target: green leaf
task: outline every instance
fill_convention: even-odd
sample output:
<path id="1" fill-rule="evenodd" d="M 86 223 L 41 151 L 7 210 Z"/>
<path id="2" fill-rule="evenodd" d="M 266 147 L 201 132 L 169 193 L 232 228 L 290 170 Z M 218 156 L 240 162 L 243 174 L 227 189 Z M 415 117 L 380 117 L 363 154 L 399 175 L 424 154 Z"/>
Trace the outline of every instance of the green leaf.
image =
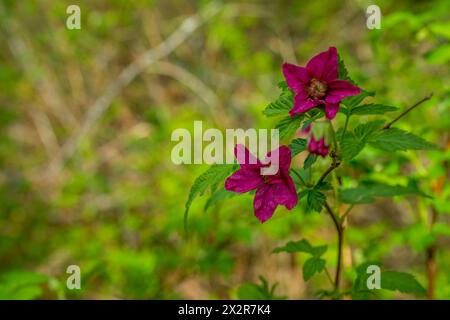
<path id="1" fill-rule="evenodd" d="M 207 201 L 204 207 L 205 212 L 210 208 L 215 205 L 219 202 L 223 200 L 229 199 L 237 195 L 238 194 L 227 190 L 222 187 L 222 188 L 214 192 Z"/>
<path id="2" fill-rule="evenodd" d="M 381 150 L 389 152 L 399 151 L 431 149 L 436 148 L 436 146 L 420 137 L 408 132 L 402 130 L 397 128 L 389 128 L 381 131 L 370 140 L 370 145 Z"/>
<path id="3" fill-rule="evenodd" d="M 341 150 L 342 156 L 345 161 L 348 161 L 352 159 L 356 156 L 361 152 L 365 145 L 365 143 L 356 138 L 356 137 L 353 133 L 349 132 L 347 132 L 344 137 L 341 143 Z"/>
<path id="4" fill-rule="evenodd" d="M 280 139 L 281 139 L 293 136 L 300 126 L 304 116 L 302 115 L 296 115 L 292 117 L 288 115 L 288 116 L 282 119 L 281 121 L 276 124 L 275 128 L 279 130 L 279 135 Z"/>
<path id="5" fill-rule="evenodd" d="M 360 153 L 365 146 L 366 142 L 379 130 L 383 127 L 384 121 L 382 120 L 375 120 L 362 124 L 358 125 L 353 132 L 347 132 L 344 137 L 341 144 L 341 148 L 342 156 L 344 160 L 348 161 L 352 159 Z"/>
<path id="6" fill-rule="evenodd" d="M 362 185 L 354 188 L 343 189 L 340 194 L 341 201 L 348 204 L 361 204 L 370 203 L 374 202 L 376 197 L 389 197 L 409 195 L 416 195 L 427 196 L 415 187 L 411 186 L 391 185 L 379 183 L 366 183 L 366 185 Z"/>
<path id="7" fill-rule="evenodd" d="M 237 291 L 238 298 L 242 300 L 266 300 L 285 299 L 285 297 L 275 295 L 275 290 L 277 286 L 277 282 L 271 286 L 270 286 L 268 282 L 264 277 L 260 276 L 259 278 L 262 284 L 256 285 L 258 284 L 247 283 L 240 286 Z"/>
<path id="8" fill-rule="evenodd" d="M 287 115 L 292 108 L 293 104 L 293 96 L 292 94 L 286 95 L 280 95 L 280 97 L 276 100 L 268 105 L 262 113 L 268 117 L 271 117 L 283 115 Z"/>
<path id="9" fill-rule="evenodd" d="M 272 252 L 273 253 L 287 252 L 288 253 L 300 252 L 307 253 L 315 257 L 319 257 L 323 255 L 327 250 L 327 245 L 316 246 L 312 246 L 306 239 L 301 239 L 303 240 L 295 241 L 290 241 L 284 246 L 275 248 Z"/>
<path id="10" fill-rule="evenodd" d="M 348 97 L 342 100 L 342 103 L 350 109 L 357 107 L 365 98 L 370 96 L 371 97 L 375 96 L 375 94 L 376 93 L 363 90 L 362 91 L 360 94 L 353 96 Z"/>
<path id="11" fill-rule="evenodd" d="M 344 62 L 338 54 L 338 78 L 342 80 L 346 80 L 351 82 L 354 83 L 351 79 L 348 74 L 348 71 L 346 67 Z"/>
<path id="12" fill-rule="evenodd" d="M 366 104 L 358 106 L 352 109 L 351 108 L 350 114 L 353 115 L 376 115 L 383 114 L 388 112 L 392 112 L 398 110 L 398 108 L 393 106 L 389 106 L 380 104 Z"/>
<path id="13" fill-rule="evenodd" d="M 306 211 L 314 210 L 320 213 L 322 209 L 326 199 L 326 197 L 323 193 L 316 189 L 310 189 L 309 191 L 308 189 L 307 200 L 307 204 Z"/>
<path id="14" fill-rule="evenodd" d="M 320 258 L 314 257 L 312 257 L 305 262 L 303 266 L 303 277 L 304 281 L 308 281 L 314 274 L 319 273 L 324 269 L 326 262 L 325 260 Z"/>
<path id="15" fill-rule="evenodd" d="M 273 253 L 287 252 L 288 253 L 299 252 L 303 252 L 313 254 L 314 250 L 313 246 L 305 239 L 300 240 L 295 242 L 293 241 L 288 242 L 285 246 L 275 248 L 272 252 Z"/>
<path id="16" fill-rule="evenodd" d="M 5 299 L 12 300 L 29 300 L 38 298 L 42 295 L 43 289 L 42 291 L 41 285 L 48 281 L 48 277 L 45 275 L 37 273 L 25 271 L 12 271 L 2 274 L 0 277 L 0 299 L 5 300 Z"/>
<path id="17" fill-rule="evenodd" d="M 381 273 L 381 288 L 384 289 L 393 291 L 397 290 L 404 293 L 413 293 L 422 294 L 426 292 L 422 285 L 417 281 L 413 275 L 407 273 L 392 271 L 386 271 Z"/>
<path id="18" fill-rule="evenodd" d="M 368 300 L 371 295 L 376 295 L 376 290 L 372 290 L 368 289 L 367 284 L 368 279 L 371 274 L 367 273 L 367 268 L 371 265 L 375 265 L 379 266 L 381 264 L 371 261 L 373 262 L 366 262 L 361 265 L 359 265 L 356 269 L 357 276 L 353 283 L 352 289 L 351 291 L 352 299 L 357 300 Z"/>
<path id="19" fill-rule="evenodd" d="M 191 188 L 189 193 L 188 198 L 185 204 L 184 223 L 185 230 L 187 230 L 187 223 L 189 210 L 192 203 L 195 198 L 204 194 L 207 189 L 213 187 L 222 182 L 223 182 L 228 175 L 238 167 L 234 164 L 215 164 L 210 167 L 195 180 Z"/>
<path id="20" fill-rule="evenodd" d="M 304 169 L 307 169 L 311 167 L 316 161 L 318 157 L 317 156 L 317 155 L 309 153 L 304 162 Z"/>
<path id="21" fill-rule="evenodd" d="M 373 120 L 375 121 L 370 121 L 366 123 L 358 125 L 354 130 L 354 133 L 356 137 L 357 138 L 361 141 L 366 141 L 369 137 L 382 128 L 384 121 L 382 120 Z"/>
<path id="22" fill-rule="evenodd" d="M 293 157 L 307 149 L 307 141 L 306 139 L 298 138 L 296 139 L 295 139 L 291 142 L 290 146 L 292 154 L 292 158 Z"/>

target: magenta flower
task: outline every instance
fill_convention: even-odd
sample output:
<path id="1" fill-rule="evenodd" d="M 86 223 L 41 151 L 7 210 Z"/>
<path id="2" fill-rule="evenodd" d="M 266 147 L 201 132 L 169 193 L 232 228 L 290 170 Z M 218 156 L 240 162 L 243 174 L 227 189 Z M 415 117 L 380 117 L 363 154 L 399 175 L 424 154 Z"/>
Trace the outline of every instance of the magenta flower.
<path id="1" fill-rule="evenodd" d="M 314 135 L 311 135 L 308 145 L 308 151 L 313 154 L 319 155 L 323 157 L 327 156 L 329 151 L 329 149 L 325 142 L 325 138 L 323 137 L 317 141 L 314 137 Z"/>
<path id="2" fill-rule="evenodd" d="M 282 205 L 290 210 L 296 206 L 298 199 L 295 186 L 293 181 L 289 174 L 291 159 L 291 152 L 290 148 L 286 146 L 282 146 L 278 149 L 268 153 L 266 159 L 274 162 L 267 164 L 263 164 L 255 157 L 242 145 L 236 145 L 234 152 L 241 168 L 231 175 L 225 182 L 225 189 L 231 191 L 239 193 L 244 193 L 256 189 L 254 201 L 254 211 L 255 215 L 262 223 L 271 218 L 277 206 Z M 272 175 L 261 175 L 261 168 L 276 164 L 278 160 L 278 171 Z"/>
<path id="3" fill-rule="evenodd" d="M 298 113 L 303 113 L 317 106 L 324 105 L 326 116 L 330 120 L 334 118 L 338 111 L 341 100 L 346 97 L 359 94 L 361 89 L 347 81 L 338 79 L 338 61 L 337 48 L 331 47 L 326 51 L 322 52 L 315 56 L 307 63 L 306 67 L 302 67 L 287 63 L 283 63 L 283 71 L 287 84 L 295 92 L 294 105 L 289 114 L 292 116 Z"/>

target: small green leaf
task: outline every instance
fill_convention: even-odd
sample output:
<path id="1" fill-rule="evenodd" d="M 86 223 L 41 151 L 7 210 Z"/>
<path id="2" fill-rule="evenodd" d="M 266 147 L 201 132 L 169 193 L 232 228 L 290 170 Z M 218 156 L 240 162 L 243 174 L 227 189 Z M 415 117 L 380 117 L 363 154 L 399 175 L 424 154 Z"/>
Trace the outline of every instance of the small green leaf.
<path id="1" fill-rule="evenodd" d="M 389 152 L 399 151 L 414 150 L 421 150 L 432 149 L 436 148 L 436 146 L 420 137 L 408 132 L 402 130 L 397 128 L 389 128 L 381 131 L 370 140 L 370 145 L 381 150 Z"/>
<path id="2" fill-rule="evenodd" d="M 268 105 L 262 113 L 268 117 L 271 117 L 283 115 L 287 115 L 292 108 L 293 104 L 293 95 L 281 95 L 278 99 Z"/>
<path id="3" fill-rule="evenodd" d="M 326 199 L 326 196 L 321 192 L 316 189 L 311 189 L 308 191 L 307 200 L 307 204 L 306 211 L 314 210 L 320 213 L 322 209 Z"/>
<path id="4" fill-rule="evenodd" d="M 317 155 L 309 153 L 304 162 L 304 169 L 307 169 L 311 167 L 316 161 L 318 157 L 317 156 Z"/>
<path id="5" fill-rule="evenodd" d="M 350 114 L 353 115 L 376 115 L 383 114 L 388 112 L 392 112 L 398 110 L 398 108 L 393 106 L 389 106 L 380 104 L 366 104 L 358 106 L 352 109 L 351 108 Z"/>
<path id="6" fill-rule="evenodd" d="M 348 97 L 342 100 L 342 103 L 350 109 L 357 107 L 365 98 L 370 96 L 371 97 L 375 96 L 375 94 L 376 93 L 363 90 L 360 94 L 353 96 Z"/>
<path id="7" fill-rule="evenodd" d="M 393 291 L 397 290 L 404 293 L 413 293 L 422 294 L 426 292 L 422 285 L 417 281 L 413 275 L 407 273 L 391 271 L 386 271 L 381 273 L 381 285 L 382 289 L 391 290 Z"/>
<path id="8" fill-rule="evenodd" d="M 290 148 L 291 146 L 292 157 L 293 157 L 306 150 L 307 148 L 307 143 L 306 139 L 299 138 L 295 138 L 291 143 Z"/>
<path id="9" fill-rule="evenodd" d="M 341 201 L 348 204 L 361 204 L 370 203 L 374 202 L 376 197 L 389 197 L 411 195 L 419 195 L 429 197 L 415 187 L 413 186 L 390 185 L 381 183 L 373 182 L 364 184 L 355 188 L 343 189 L 340 194 Z"/>
<path id="10" fill-rule="evenodd" d="M 195 198 L 204 194 L 207 189 L 217 185 L 219 183 L 223 182 L 228 175 L 238 167 L 234 164 L 215 164 L 210 167 L 195 180 L 191 188 L 189 193 L 188 198 L 185 204 L 184 223 L 185 230 L 187 230 L 187 223 L 189 210 L 192 203 Z"/>
<path id="11" fill-rule="evenodd" d="M 280 139 L 287 138 L 293 136 L 300 126 L 304 116 L 302 115 L 296 115 L 292 117 L 288 115 L 288 116 L 279 121 L 276 125 L 275 128 L 279 130 L 279 135 Z"/>
<path id="12" fill-rule="evenodd" d="M 316 246 L 312 246 L 306 239 L 301 239 L 303 240 L 296 241 L 292 241 L 288 242 L 285 246 L 275 248 L 272 252 L 273 253 L 277 253 L 284 252 L 289 253 L 300 252 L 307 253 L 317 258 L 323 255 L 327 250 L 327 245 Z"/>
<path id="13" fill-rule="evenodd" d="M 349 132 L 347 132 L 344 137 L 341 144 L 341 148 L 342 156 L 345 161 L 348 161 L 352 159 L 356 156 L 361 152 L 365 145 L 365 143 L 356 138 L 356 137 L 353 133 Z"/>
<path id="14" fill-rule="evenodd" d="M 375 120 L 362 124 L 358 125 L 353 132 L 347 132 L 344 137 L 341 144 L 341 150 L 343 159 L 347 161 L 351 160 L 359 154 L 365 146 L 366 142 L 383 126 L 384 122 L 383 120 Z"/>
<path id="15" fill-rule="evenodd" d="M 312 257 L 305 262 L 303 266 L 303 277 L 304 281 L 308 281 L 314 274 L 319 273 L 324 269 L 326 262 L 325 260 L 320 258 L 314 257 Z"/>
<path id="16" fill-rule="evenodd" d="M 288 242 L 285 246 L 276 248 L 271 252 L 273 253 L 288 252 L 288 253 L 299 252 L 303 252 L 313 254 L 314 250 L 313 246 L 305 239 L 300 240 L 295 242 L 293 241 Z"/>

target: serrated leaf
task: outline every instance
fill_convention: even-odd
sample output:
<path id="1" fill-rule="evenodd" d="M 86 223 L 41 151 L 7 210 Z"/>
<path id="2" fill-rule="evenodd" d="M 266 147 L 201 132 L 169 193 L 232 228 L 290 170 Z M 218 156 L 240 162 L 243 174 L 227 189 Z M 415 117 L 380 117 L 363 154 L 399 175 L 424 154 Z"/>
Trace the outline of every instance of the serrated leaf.
<path id="1" fill-rule="evenodd" d="M 382 128 L 384 121 L 382 120 L 373 120 L 375 121 L 370 121 L 366 123 L 358 125 L 354 130 L 355 137 L 362 141 L 366 141 L 369 137 Z"/>
<path id="2" fill-rule="evenodd" d="M 292 156 L 293 157 L 306 150 L 307 148 L 307 141 L 306 139 L 298 138 L 293 140 L 292 141 L 290 145 Z"/>
<path id="3" fill-rule="evenodd" d="M 275 248 L 272 252 L 273 253 L 287 252 L 288 253 L 299 252 L 303 252 L 313 254 L 314 250 L 313 246 L 305 239 L 301 239 L 303 240 L 295 241 L 290 241 L 284 246 Z"/>
<path id="4" fill-rule="evenodd" d="M 362 124 L 358 125 L 353 132 L 347 132 L 344 137 L 341 144 L 341 150 L 343 159 L 347 161 L 351 160 L 359 154 L 365 146 L 366 142 L 383 126 L 384 122 L 383 120 L 375 120 Z"/>
<path id="5" fill-rule="evenodd" d="M 358 106 L 365 98 L 370 96 L 371 97 L 375 96 L 375 94 L 376 93 L 363 90 L 360 94 L 348 97 L 342 100 L 342 104 L 343 104 L 350 109 L 351 109 Z"/>
<path id="6" fill-rule="evenodd" d="M 436 146 L 420 137 L 408 132 L 402 130 L 397 128 L 389 128 L 381 131 L 370 140 L 370 145 L 381 150 L 389 152 L 399 151 L 414 150 L 421 150 L 432 149 L 436 148 Z"/>
<path id="7" fill-rule="evenodd" d="M 389 106 L 380 104 L 366 104 L 358 106 L 352 109 L 351 108 L 350 114 L 353 115 L 376 115 L 383 114 L 388 112 L 392 112 L 398 110 L 398 108 L 393 106 Z"/>
<path id="8" fill-rule="evenodd" d="M 271 117 L 284 115 L 288 115 L 289 111 L 292 109 L 293 103 L 293 95 L 291 94 L 287 94 L 285 95 L 280 95 L 280 97 L 276 100 L 268 105 L 262 113 L 268 117 Z"/>
<path id="9" fill-rule="evenodd" d="M 374 202 L 376 197 L 389 197 L 409 195 L 417 195 L 426 196 L 421 191 L 416 188 L 411 186 L 391 185 L 379 183 L 368 184 L 359 186 L 354 188 L 343 189 L 340 194 L 342 202 L 349 204 L 361 204 L 370 203 Z"/>
<path id="10" fill-rule="evenodd" d="M 314 274 L 319 273 L 324 269 L 326 262 L 325 260 L 320 258 L 314 257 L 312 257 L 305 262 L 303 266 L 303 277 L 304 281 L 308 281 Z"/>
<path id="11" fill-rule="evenodd" d="M 280 139 L 281 139 L 293 136 L 300 126 L 303 118 L 303 115 L 295 115 L 294 117 L 288 116 L 284 118 L 279 122 L 276 124 L 275 128 L 279 130 L 279 135 Z"/>
<path id="12" fill-rule="evenodd" d="M 397 290 L 404 293 L 413 293 L 422 294 L 426 292 L 422 285 L 417 281 L 413 275 L 406 273 L 402 272 L 390 271 L 386 271 L 381 273 L 381 285 L 382 289 L 391 290 L 393 291 Z"/>
<path id="13" fill-rule="evenodd" d="M 314 210 L 315 211 L 320 213 L 322 209 L 326 199 L 326 196 L 321 192 L 316 189 L 311 189 L 308 191 L 307 198 L 307 204 L 306 211 Z"/>
<path id="14" fill-rule="evenodd" d="M 317 160 L 318 156 L 310 153 L 306 158 L 304 162 L 304 169 L 307 169 L 311 167 Z"/>
<path id="15" fill-rule="evenodd" d="M 284 246 L 275 248 L 272 252 L 273 253 L 278 253 L 285 252 L 289 253 L 300 252 L 307 253 L 315 257 L 319 257 L 323 255 L 327 250 L 327 245 L 316 246 L 312 246 L 306 239 L 301 239 L 303 240 L 295 241 L 290 241 L 285 245 Z"/>
<path id="16" fill-rule="evenodd" d="M 365 143 L 356 138 L 356 137 L 353 133 L 349 132 L 347 132 L 344 137 L 341 143 L 341 151 L 343 159 L 347 161 L 351 160 L 361 152 L 365 145 Z"/>
<path id="17" fill-rule="evenodd" d="M 338 78 L 342 80 L 347 80 L 353 82 L 350 78 L 348 74 L 348 71 L 346 67 L 344 62 L 338 54 Z"/>
<path id="18" fill-rule="evenodd" d="M 234 164 L 215 164 L 210 167 L 195 180 L 191 188 L 189 193 L 188 198 L 185 204 L 184 221 L 185 230 L 187 230 L 187 222 L 189 210 L 191 205 L 193 201 L 197 196 L 201 196 L 208 188 L 224 181 L 227 176 L 234 170 L 238 167 Z"/>

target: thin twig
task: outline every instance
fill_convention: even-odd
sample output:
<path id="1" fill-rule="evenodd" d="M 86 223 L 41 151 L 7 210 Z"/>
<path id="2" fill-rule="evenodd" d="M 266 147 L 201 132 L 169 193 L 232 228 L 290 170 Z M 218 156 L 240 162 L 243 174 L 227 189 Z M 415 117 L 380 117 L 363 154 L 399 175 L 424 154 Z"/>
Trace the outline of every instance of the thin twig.
<path id="1" fill-rule="evenodd" d="M 325 201 L 325 206 L 326 210 L 332 219 L 336 229 L 338 237 L 338 242 L 337 263 L 335 278 L 334 283 L 334 288 L 336 292 L 339 290 L 342 259 L 343 234 L 344 230 L 342 226 L 336 217 L 331 208 L 329 204 Z"/>
<path id="2" fill-rule="evenodd" d="M 407 109 L 405 110 L 395 118 L 384 126 L 383 129 L 388 129 L 396 122 L 411 111 L 424 102 L 430 99 L 433 95 L 433 93 L 430 93 L 430 94 L 423 98 Z"/>
<path id="3" fill-rule="evenodd" d="M 332 162 L 330 166 L 322 175 L 319 179 L 317 183 L 317 185 L 323 182 L 328 175 L 340 165 L 340 161 L 337 156 L 335 152 L 333 150 L 332 154 L 331 152 Z"/>

